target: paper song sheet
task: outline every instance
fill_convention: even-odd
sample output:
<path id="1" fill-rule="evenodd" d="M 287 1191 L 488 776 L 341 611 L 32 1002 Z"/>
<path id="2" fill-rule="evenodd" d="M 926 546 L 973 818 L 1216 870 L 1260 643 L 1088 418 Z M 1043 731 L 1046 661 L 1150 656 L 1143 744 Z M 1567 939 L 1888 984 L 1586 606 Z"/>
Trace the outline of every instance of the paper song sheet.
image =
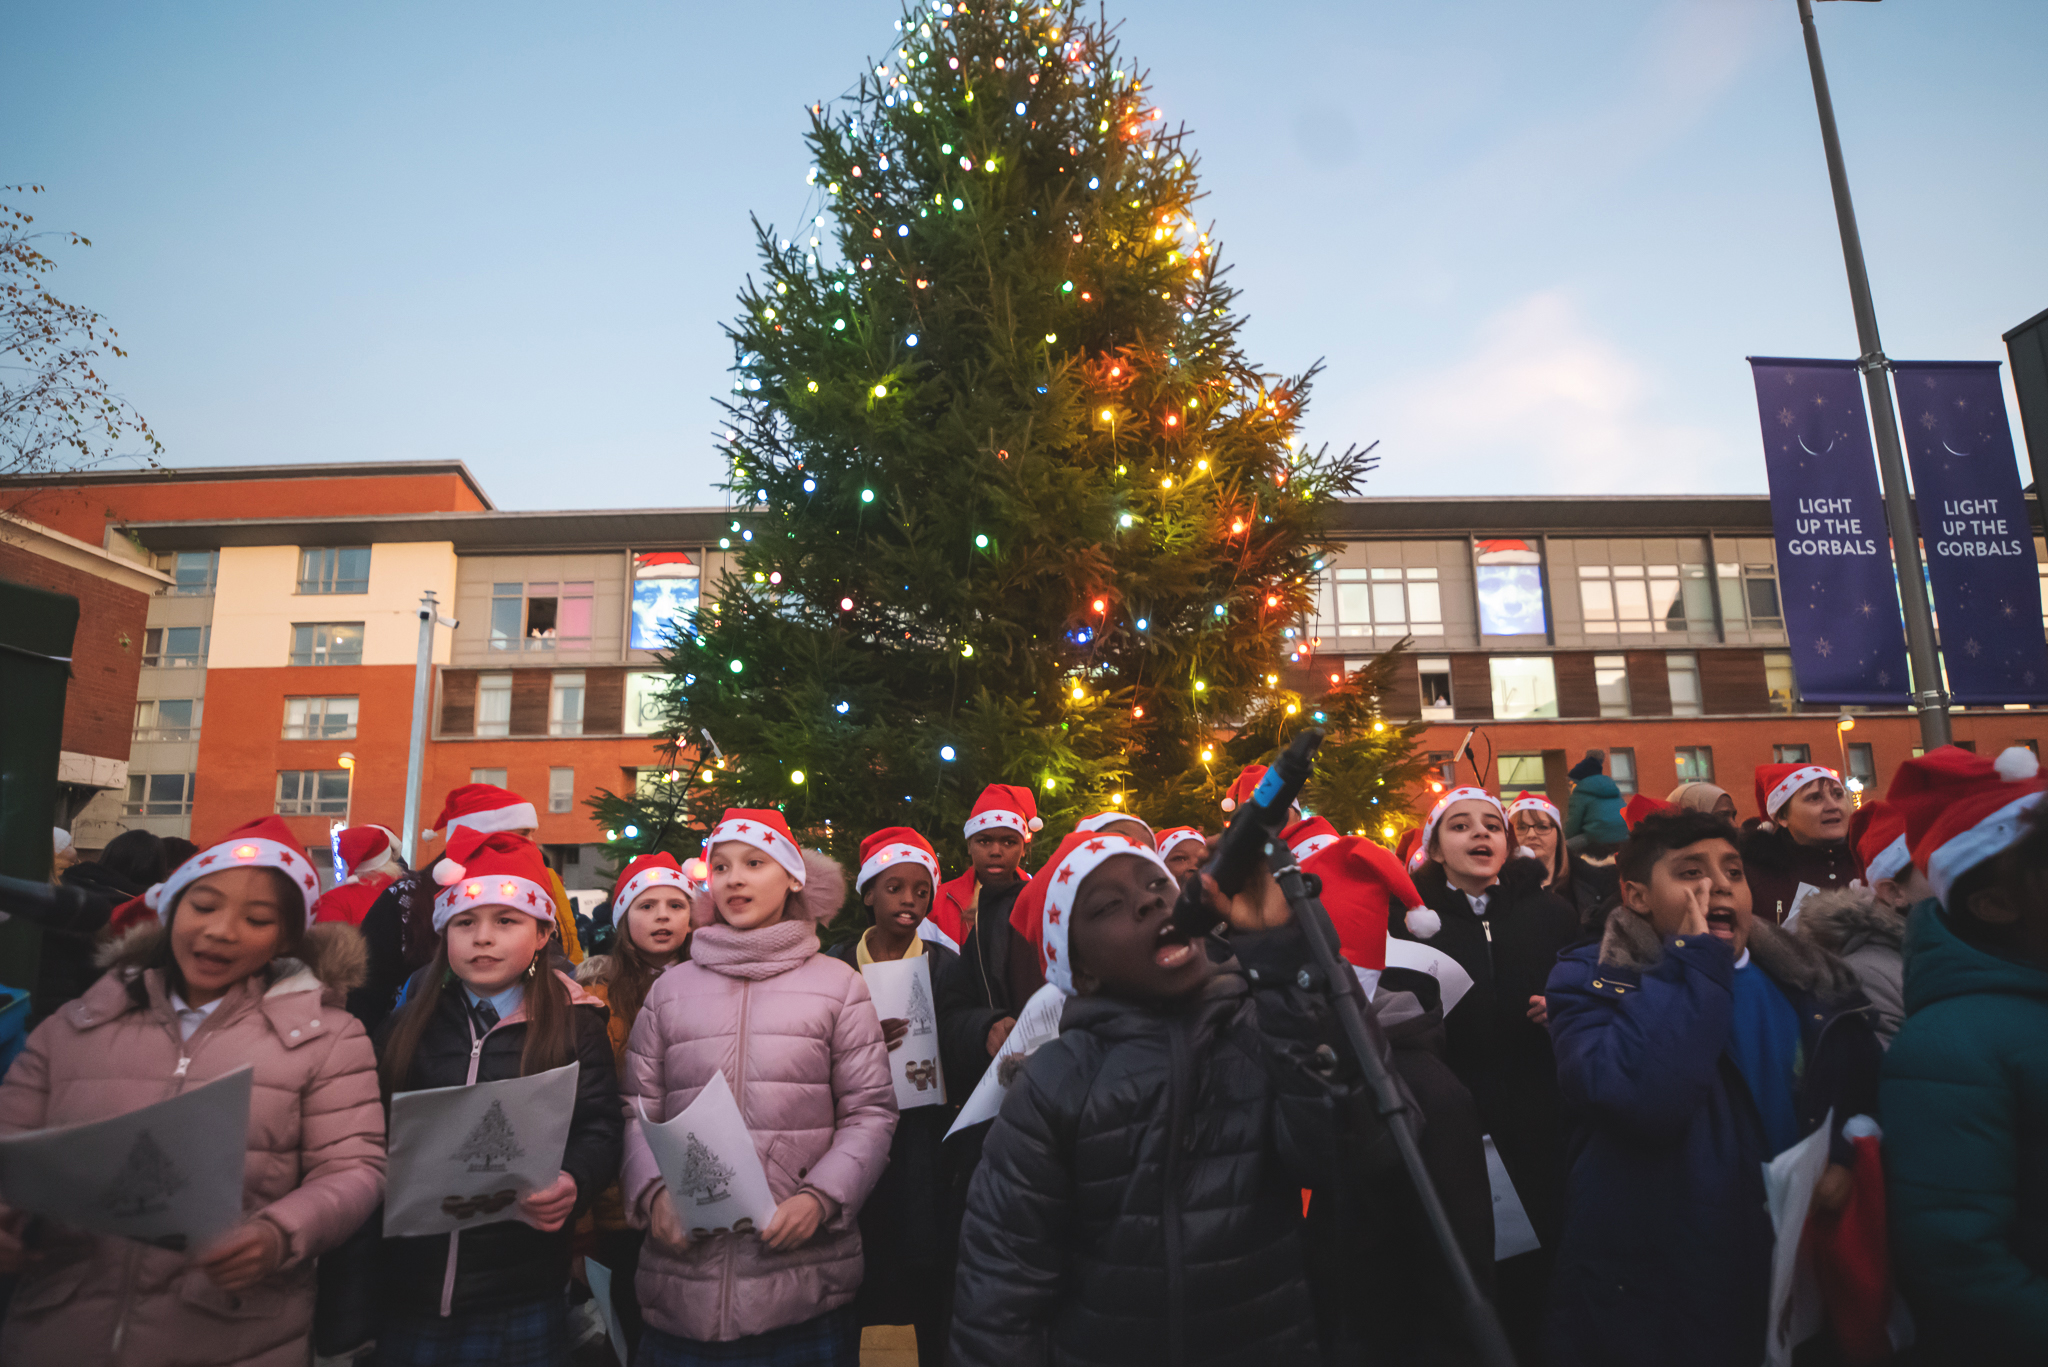
<path id="1" fill-rule="evenodd" d="M 1057 986 L 1048 983 L 1036 991 L 1019 1014 L 1016 1025 L 963 1105 L 946 1137 L 977 1124 L 993 1119 L 1000 1112 L 1004 1091 L 999 1077 L 1004 1059 L 1017 1055 L 1028 1055 L 1058 1035 L 1060 1019 L 1067 999 Z"/>
<path id="2" fill-rule="evenodd" d="M 1495 1236 L 1495 1257 L 1498 1262 L 1541 1247 L 1532 1223 L 1489 1134 L 1482 1137 L 1492 1201 Z"/>
<path id="3" fill-rule="evenodd" d="M 643 1112 L 637 1121 L 660 1169 L 681 1225 L 693 1237 L 726 1231 L 758 1233 L 766 1228 L 777 1209 L 763 1165 L 724 1073 L 716 1071 L 695 1099 L 678 1115 L 662 1123 L 651 1122 Z"/>
<path id="4" fill-rule="evenodd" d="M 1442 1002 L 1442 1014 L 1447 1017 L 1474 983 L 1471 977 L 1457 961 L 1441 951 L 1424 944 L 1389 936 L 1386 943 L 1386 959 L 1388 968 L 1403 968 L 1427 973 L 1438 979 Z"/>
<path id="5" fill-rule="evenodd" d="M 383 1232 L 386 1237 L 429 1235 L 519 1219 L 518 1198 L 553 1184 L 559 1176 L 575 1102 L 580 1065 L 573 1063 L 529 1077 L 401 1093 L 392 1097 Z"/>
<path id="6" fill-rule="evenodd" d="M 1766 1196 L 1775 1238 L 1771 1269 L 1771 1295 L 1766 1344 L 1766 1367 L 1790 1367 L 1795 1347 L 1821 1329 L 1824 1316 L 1817 1285 L 1809 1260 L 1802 1257 L 1803 1235 L 1812 1197 L 1829 1159 L 1833 1111 L 1815 1132 L 1763 1165 Z"/>
<path id="7" fill-rule="evenodd" d="M 921 954 L 913 957 L 869 964 L 860 969 L 881 1019 L 902 1019 L 908 1023 L 908 1035 L 887 1054 L 899 1110 L 942 1104 L 946 1098 L 940 1062 L 929 956 Z"/>

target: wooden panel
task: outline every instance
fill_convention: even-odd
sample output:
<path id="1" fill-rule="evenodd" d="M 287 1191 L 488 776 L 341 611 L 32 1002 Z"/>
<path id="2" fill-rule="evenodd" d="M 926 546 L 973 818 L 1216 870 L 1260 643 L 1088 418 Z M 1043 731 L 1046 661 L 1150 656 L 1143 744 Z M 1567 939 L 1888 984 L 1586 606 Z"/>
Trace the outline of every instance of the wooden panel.
<path id="1" fill-rule="evenodd" d="M 510 708 L 510 733 L 515 736 L 545 735 L 547 731 L 552 679 L 551 670 L 518 670 L 512 674 L 512 692 Z"/>
<path id="2" fill-rule="evenodd" d="M 1626 656 L 1631 716 L 1667 716 L 1671 714 L 1669 687 L 1669 674 L 1665 655 L 1661 652 L 1629 652 Z"/>
<path id="3" fill-rule="evenodd" d="M 1698 653 L 1704 710 L 1708 715 L 1764 713 L 1769 710 L 1768 686 L 1762 650 L 1703 650 Z"/>
<path id="4" fill-rule="evenodd" d="M 1449 657 L 1455 715 L 1460 720 L 1490 720 L 1493 716 L 1491 696 L 1491 674 L 1485 654 L 1454 654 Z"/>
<path id="5" fill-rule="evenodd" d="M 474 735 L 478 671 L 444 669 L 442 673 L 442 707 L 439 733 L 450 736 Z"/>
<path id="6" fill-rule="evenodd" d="M 1553 657 L 1559 712 L 1560 718 L 1592 718 L 1600 716 L 1600 711 L 1593 653 L 1560 653 Z"/>
<path id="7" fill-rule="evenodd" d="M 1559 749 L 1547 749 L 1542 752 L 1545 776 L 1545 794 L 1560 811 L 1566 810 L 1573 785 L 1568 775 L 1571 762 L 1567 751 Z"/>
<path id="8" fill-rule="evenodd" d="M 1382 710 L 1388 717 L 1405 721 L 1419 719 L 1421 715 L 1421 697 L 1417 659 L 1412 654 L 1403 656 L 1391 672 L 1388 684 L 1380 698 Z"/>
<path id="9" fill-rule="evenodd" d="M 590 735 L 618 735 L 623 729 L 623 695 L 625 671 L 621 669 L 587 670 L 584 709 L 584 733 Z"/>

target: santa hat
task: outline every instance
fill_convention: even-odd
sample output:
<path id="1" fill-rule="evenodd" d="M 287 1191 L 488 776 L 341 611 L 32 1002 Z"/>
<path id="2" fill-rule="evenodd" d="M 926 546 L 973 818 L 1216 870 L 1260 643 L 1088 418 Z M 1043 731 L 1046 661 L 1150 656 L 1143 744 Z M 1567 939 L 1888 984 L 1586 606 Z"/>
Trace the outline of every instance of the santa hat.
<path id="1" fill-rule="evenodd" d="M 1155 848 L 1157 847 L 1157 837 L 1148 824 L 1132 813 L 1112 810 L 1098 813 L 1087 817 L 1077 823 L 1076 830 L 1090 832 L 1099 831 L 1116 822 L 1129 822 L 1139 825 L 1153 841 Z"/>
<path id="2" fill-rule="evenodd" d="M 1171 876 L 1158 851 L 1135 843 L 1120 834 L 1076 831 L 1065 839 L 1044 871 L 1019 894 L 1020 907 L 1029 899 L 1039 925 L 1038 946 L 1046 980 L 1068 996 L 1074 992 L 1069 951 L 1068 926 L 1075 896 L 1088 875 L 1108 859 L 1120 855 L 1136 855 Z"/>
<path id="3" fill-rule="evenodd" d="M 1526 811 L 1538 812 L 1546 816 L 1561 830 L 1563 823 L 1563 818 L 1557 807 L 1546 797 L 1535 794 L 1526 794 L 1515 799 L 1506 806 L 1506 816 L 1511 820 L 1518 813 Z"/>
<path id="4" fill-rule="evenodd" d="M 1181 826 L 1169 828 L 1157 834 L 1157 848 L 1162 857 L 1167 856 L 1179 844 L 1190 841 L 1206 846 L 1206 834 L 1195 827 Z"/>
<path id="5" fill-rule="evenodd" d="M 1768 829 L 1775 829 L 1777 814 L 1798 792 L 1810 783 L 1823 779 L 1840 780 L 1836 772 L 1823 766 L 1808 764 L 1774 764 L 1759 766 L 1755 771 L 1755 793 L 1761 822 Z"/>
<path id="6" fill-rule="evenodd" d="M 1884 1173 L 1880 1146 L 1883 1133 L 1874 1120 L 1860 1113 L 1843 1124 L 1842 1136 L 1854 1149 L 1850 1195 L 1845 1207 L 1831 1219 L 1817 1219 L 1808 1224 L 1807 1241 L 1828 1324 L 1844 1364 L 1878 1364 L 1895 1360 L 1889 1329 L 1893 1314 Z"/>
<path id="7" fill-rule="evenodd" d="M 335 846 L 340 864 L 347 870 L 345 881 L 352 881 L 390 861 L 397 852 L 400 843 L 396 834 L 387 828 L 373 824 L 345 828 L 335 836 Z"/>
<path id="8" fill-rule="evenodd" d="M 1472 787 L 1456 787 L 1447 791 L 1431 809 L 1420 831 L 1420 837 L 1409 862 L 1409 868 L 1417 868 L 1429 859 L 1428 850 L 1437 826 L 1450 807 L 1457 802 L 1475 800 L 1489 804 L 1506 820 L 1505 809 L 1496 797 L 1482 788 Z M 1404 918 L 1404 924 L 1409 933 L 1420 939 L 1431 939 L 1441 930 L 1441 919 L 1438 913 L 1424 905 L 1409 911 Z"/>
<path id="9" fill-rule="evenodd" d="M 456 829 L 466 828 L 482 833 L 518 831 L 538 827 L 538 815 L 532 803 L 512 792 L 489 784 L 472 783 L 455 788 L 448 793 L 441 811 L 433 823 L 433 829 L 447 828 L 447 837 L 451 843 Z"/>
<path id="10" fill-rule="evenodd" d="M 1913 862 L 1923 869 L 1938 898 L 1948 907 L 1950 890 L 1965 873 L 2000 854 L 2024 838 L 2040 811 L 2045 784 L 2041 777 L 2038 759 L 2027 748 L 2015 746 L 2003 751 L 1994 765 L 1994 776 L 1958 785 L 1945 802 L 1940 816 L 1913 849 Z"/>
<path id="11" fill-rule="evenodd" d="M 1250 765 L 1245 767 L 1231 784 L 1220 804 L 1223 811 L 1234 812 L 1240 804 L 1250 799 L 1268 771 L 1268 766 Z"/>
<path id="12" fill-rule="evenodd" d="M 1916 850 L 1956 793 L 1970 787 L 1996 782 L 2001 778 L 1993 760 L 1950 744 L 1903 761 L 1896 770 L 1885 800 L 1905 817 L 1908 848 Z"/>
<path id="13" fill-rule="evenodd" d="M 664 886 L 674 887 L 693 901 L 697 889 L 673 855 L 662 851 L 638 856 L 623 869 L 615 883 L 611 900 L 613 925 L 624 927 L 627 911 L 640 896 L 651 889 Z"/>
<path id="14" fill-rule="evenodd" d="M 165 920 L 185 889 L 198 879 L 231 867 L 263 867 L 277 870 L 300 891 L 301 904 L 298 910 L 303 924 L 318 890 L 318 876 L 283 819 L 273 815 L 241 825 L 210 846 L 204 847 L 173 870 L 164 883 L 152 886 L 144 896 L 146 905 Z"/>
<path id="15" fill-rule="evenodd" d="M 1297 861 L 1304 863 L 1313 856 L 1342 838 L 1337 830 L 1322 816 L 1312 816 L 1286 826 L 1280 833 L 1281 842 L 1289 848 Z"/>
<path id="16" fill-rule="evenodd" d="M 915 863 L 927 870 L 935 887 L 940 881 L 940 871 L 936 854 L 929 842 L 918 832 L 908 827 L 896 826 L 880 830 L 868 836 L 861 844 L 861 861 L 855 881 L 856 892 L 864 891 L 867 885 L 889 867 L 905 863 Z"/>
<path id="17" fill-rule="evenodd" d="M 801 850 L 790 831 L 782 814 L 775 810 L 728 808 L 704 844 L 707 852 L 720 843 L 735 841 L 760 849 L 789 873 L 800 891 L 808 878 Z"/>
<path id="18" fill-rule="evenodd" d="M 1904 813 L 1888 801 L 1874 799 L 1857 810 L 1851 822 L 1851 840 L 1870 884 L 1897 877 L 1910 863 L 1910 845 Z"/>
<path id="19" fill-rule="evenodd" d="M 1632 832 L 1641 820 L 1651 815 L 1675 812 L 1681 810 L 1677 805 L 1650 795 L 1638 792 L 1631 797 L 1622 809 L 1622 816 L 1625 827 Z"/>
<path id="20" fill-rule="evenodd" d="M 440 934 L 453 917 L 476 907 L 502 906 L 530 916 L 548 926 L 555 925 L 555 912 L 547 870 L 540 847 L 525 837 L 506 831 L 481 831 L 458 826 L 451 834 L 444 857 L 434 866 L 433 879 L 443 888 L 434 900 L 433 929 Z"/>
<path id="21" fill-rule="evenodd" d="M 1339 837 L 1302 862 L 1303 871 L 1315 874 L 1322 882 L 1321 901 L 1337 933 L 1342 956 L 1358 969 L 1383 970 L 1386 966 L 1387 918 L 1397 903 L 1408 917 L 1416 917 L 1424 902 L 1397 855 L 1363 837 Z"/>
<path id="22" fill-rule="evenodd" d="M 964 835 L 970 838 L 982 831 L 1005 827 L 1018 831 L 1028 842 L 1032 834 L 1044 826 L 1037 814 L 1035 798 L 1030 788 L 992 783 L 980 795 L 963 827 Z"/>
<path id="23" fill-rule="evenodd" d="M 1396 843 L 1395 853 L 1411 875 L 1420 869 L 1426 861 L 1426 850 L 1422 838 L 1423 832 L 1421 827 L 1411 827 L 1401 833 Z"/>

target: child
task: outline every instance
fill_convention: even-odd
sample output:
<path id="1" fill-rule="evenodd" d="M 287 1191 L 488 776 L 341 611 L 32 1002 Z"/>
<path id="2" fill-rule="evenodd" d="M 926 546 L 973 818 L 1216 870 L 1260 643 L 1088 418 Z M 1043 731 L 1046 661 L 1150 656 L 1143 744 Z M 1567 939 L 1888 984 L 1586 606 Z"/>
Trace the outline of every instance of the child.
<path id="1" fill-rule="evenodd" d="M 579 1064 L 576 1097 L 558 1180 L 518 1201 L 519 1218 L 452 1234 L 385 1239 L 380 1252 L 384 1315 L 373 1362 L 381 1367 L 418 1364 L 567 1362 L 566 1300 L 570 1255 L 569 1223 L 611 1181 L 618 1168 L 623 1120 L 603 1004 L 546 963 L 555 914 L 540 848 L 519 834 L 462 829 L 454 833 L 434 874 L 442 887 L 432 914 L 438 946 L 380 1035 L 380 1067 L 386 1100 L 394 1093 L 505 1080 Z"/>
<path id="2" fill-rule="evenodd" d="M 946 1306 L 953 1268 L 945 1199 L 948 1185 L 940 1150 L 955 1107 L 950 1104 L 914 1108 L 900 1113 L 884 1174 L 861 1209 L 859 1218 L 865 1270 L 854 1312 L 859 1325 L 914 1325 L 921 1367 L 943 1364 L 948 1323 Z M 929 911 L 938 871 L 937 855 L 920 834 L 896 826 L 871 834 L 863 843 L 856 889 L 875 922 L 856 939 L 836 945 L 829 953 L 857 969 L 871 963 L 923 956 L 929 962 L 943 1059 L 949 1063 L 962 1049 L 980 1048 L 973 1020 L 961 1021 L 962 1012 L 948 1010 L 948 992 L 958 976 L 959 957 L 939 943 L 927 941 L 917 933 Z M 881 1023 L 887 1048 L 894 1052 L 908 1032 L 908 1021 L 885 1018 Z M 952 1103 L 959 1101 L 949 1067 L 942 1062 Z"/>
<path id="3" fill-rule="evenodd" d="M 241 827 L 170 873 L 158 896 L 162 919 L 118 942 L 116 966 L 36 1029 L 0 1089 L 0 1135 L 74 1125 L 125 1114 L 250 1065 L 255 1070 L 248 1134 L 221 1138 L 247 1147 L 241 1224 L 195 1255 L 0 1215 L 0 1277 L 21 1273 L 0 1337 L 0 1361 L 25 1366 L 119 1361 L 130 1365 L 307 1361 L 315 1297 L 315 1259 L 344 1240 L 375 1209 L 383 1188 L 384 1138 L 371 1045 L 340 999 L 364 968 L 360 941 L 348 927 L 307 927 L 307 909 L 318 879 L 283 821 L 272 816 Z"/>
<path id="4" fill-rule="evenodd" d="M 1961 1363 L 2012 1364 L 2048 1362 L 2048 1157 L 2048 875 L 2048 804 L 2034 756 L 2017 746 L 2000 756 L 1995 769 L 1938 786 L 1943 813 L 1912 851 L 1937 896 L 1912 911 L 1906 948 L 1905 1020 L 1885 1060 L 1882 1087 L 1890 1210 L 1900 1279 L 1927 1341 Z"/>
<path id="5" fill-rule="evenodd" d="M 1198 870 L 1207 857 L 1207 839 L 1203 832 L 1193 827 L 1174 827 L 1158 833 L 1158 849 L 1176 879 L 1184 882 Z"/>
<path id="6" fill-rule="evenodd" d="M 1345 1123 L 1365 1124 L 1352 1087 L 1322 1045 L 1343 1049 L 1316 993 L 1306 945 L 1270 880 L 1262 876 L 1227 908 L 1238 960 L 1220 971 L 1170 918 L 1179 887 L 1157 853 L 1113 835 L 1076 833 L 1043 873 L 1043 945 L 1048 981 L 1071 993 L 1058 1038 L 1038 1048 L 1008 1091 L 971 1187 L 956 1280 L 951 1358 L 956 1367 L 1043 1362 L 1297 1363 L 1315 1361 L 1318 1351 L 1301 1243 L 1301 1187 L 1331 1176 Z"/>
<path id="7" fill-rule="evenodd" d="M 990 1013 L 984 1055 L 963 1060 L 961 1075 L 947 1079 L 963 1097 L 976 1085 L 1024 1006 L 1044 981 L 1034 945 L 1017 931 L 1010 912 L 1031 877 L 1021 869 L 1031 836 L 1043 827 L 1031 789 L 993 783 L 980 795 L 963 827 L 972 860 L 970 870 L 936 888 L 935 905 L 926 927 L 942 933 L 946 944 L 959 952 L 973 1010 Z"/>
<path id="8" fill-rule="evenodd" d="M 357 927 L 376 900 L 405 870 L 399 853 L 400 842 L 396 834 L 385 827 L 370 824 L 346 828 L 334 838 L 337 863 L 349 871 L 342 881 L 316 900 L 312 917 L 316 923 L 338 922 Z"/>
<path id="9" fill-rule="evenodd" d="M 779 812 L 728 809 L 708 840 L 709 888 L 694 907 L 690 958 L 655 981 L 629 1041 L 624 1079 L 628 1105 L 658 1124 L 687 1108 L 716 1070 L 723 1071 L 760 1153 L 777 1210 L 764 1231 L 691 1236 L 684 1228 L 638 1125 L 628 1136 L 622 1188 L 633 1224 L 650 1231 L 637 1277 L 645 1325 L 636 1362 L 642 1367 L 669 1367 L 713 1361 L 779 1361 L 854 1365 L 859 1335 L 849 1310 L 863 1273 L 858 1214 L 885 1167 L 897 1114 L 881 1027 L 859 972 L 819 952 L 814 923 L 836 914 L 843 898 L 843 874 L 825 857 L 800 850 Z"/>
<path id="10" fill-rule="evenodd" d="M 694 887 L 673 855 L 653 853 L 635 858 L 619 873 L 611 901 L 615 934 L 610 953 L 589 956 L 577 969 L 577 982 L 609 1007 L 608 1034 L 615 1063 L 623 1074 L 626 1043 L 654 979 L 686 957 Z M 616 1179 L 606 1186 L 590 1209 L 591 1256 L 611 1272 L 611 1302 L 629 1351 L 638 1343 L 643 1319 L 633 1291 L 644 1233 L 629 1226 Z"/>
<path id="11" fill-rule="evenodd" d="M 1878 1051 L 1853 974 L 1840 962 L 1753 914 L 1735 829 L 1706 812 L 1652 814 L 1637 824 L 1620 854 L 1622 904 L 1608 918 L 1600 944 L 1570 948 L 1552 973 L 1546 993 L 1573 1155 L 1547 1331 L 1550 1364 L 1694 1364 L 1717 1367 L 1763 1360 L 1773 1244 L 1761 1166 L 1832 1116 L 1834 1165 L 1854 1161 L 1840 1128 L 1853 1116 L 1875 1114 Z M 1818 1196 L 1822 1210 L 1839 1209 L 1851 1180 L 1846 1166 L 1831 1166 Z"/>

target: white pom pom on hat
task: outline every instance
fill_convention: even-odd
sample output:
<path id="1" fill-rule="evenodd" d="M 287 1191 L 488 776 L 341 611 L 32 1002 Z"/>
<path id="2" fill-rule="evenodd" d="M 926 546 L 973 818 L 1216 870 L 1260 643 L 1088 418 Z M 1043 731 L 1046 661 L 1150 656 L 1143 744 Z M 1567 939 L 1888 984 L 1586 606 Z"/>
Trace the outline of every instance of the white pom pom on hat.
<path id="1" fill-rule="evenodd" d="M 2001 778 L 2009 782 L 2020 782 L 2035 778 L 2040 772 L 2040 763 L 2037 755 L 2026 746 L 2011 746 L 2001 752 L 1994 764 L 1994 769 Z"/>
<path id="2" fill-rule="evenodd" d="M 436 883 L 444 887 L 451 886 L 460 881 L 466 876 L 466 868 L 451 858 L 444 857 L 433 866 L 433 878 Z"/>
<path id="3" fill-rule="evenodd" d="M 1221 800 L 1220 806 L 1224 812 L 1234 812 L 1238 804 L 1236 800 L 1228 796 Z"/>
<path id="4" fill-rule="evenodd" d="M 1032 816 L 1027 823 L 1030 830 L 1034 832 L 1042 830 L 1044 825 L 1043 820 L 1036 816 Z"/>
<path id="5" fill-rule="evenodd" d="M 1441 930 L 1441 919 L 1438 913 L 1426 906 L 1410 909 L 1405 913 L 1404 923 L 1410 934 L 1420 939 L 1431 939 Z"/>

